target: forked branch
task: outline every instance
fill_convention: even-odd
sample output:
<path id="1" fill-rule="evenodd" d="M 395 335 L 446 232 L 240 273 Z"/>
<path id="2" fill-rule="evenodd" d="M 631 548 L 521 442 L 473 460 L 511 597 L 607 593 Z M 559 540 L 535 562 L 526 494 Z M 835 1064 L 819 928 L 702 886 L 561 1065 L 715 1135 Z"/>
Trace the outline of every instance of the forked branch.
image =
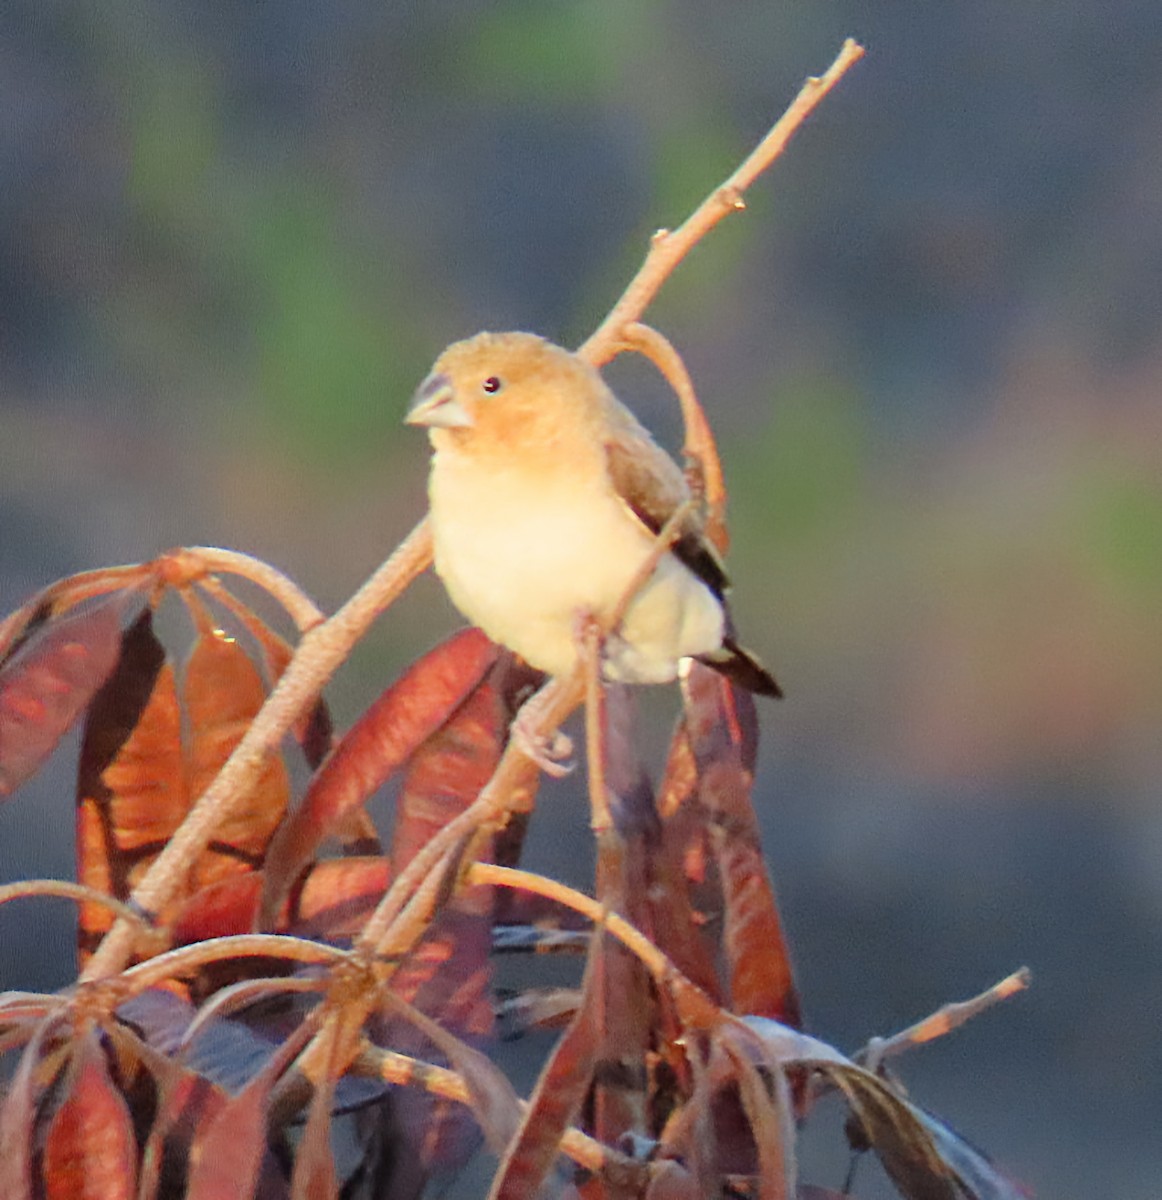
<path id="1" fill-rule="evenodd" d="M 175 895 L 191 864 L 210 842 L 216 830 L 242 805 L 268 759 L 289 729 L 310 705 L 375 617 L 382 613 L 431 562 L 431 534 L 425 517 L 383 565 L 334 616 L 306 632 L 290 664 L 238 746 L 133 893 L 133 906 L 146 913 L 160 912 Z M 577 352 L 598 366 L 609 360 L 623 343 L 633 344 L 633 327 L 675 267 L 697 242 L 729 212 L 744 208 L 743 194 L 757 176 L 778 157 L 794 132 L 864 51 L 850 38 L 823 76 L 810 78 L 782 117 L 732 175 L 708 197 L 677 230 L 656 233 L 642 267 L 603 322 Z M 121 971 L 134 952 L 135 926 L 119 918 L 91 959 L 81 979 L 89 981 Z M 581 699 L 579 680 L 558 694 L 552 713 L 545 713 L 545 733 L 552 733 Z M 492 806 L 503 808 L 504 785 L 519 773 L 513 754 L 508 753 L 488 789 Z M 381 937 L 402 906 L 406 887 L 403 875 L 392 889 L 392 899 L 372 924 Z"/>

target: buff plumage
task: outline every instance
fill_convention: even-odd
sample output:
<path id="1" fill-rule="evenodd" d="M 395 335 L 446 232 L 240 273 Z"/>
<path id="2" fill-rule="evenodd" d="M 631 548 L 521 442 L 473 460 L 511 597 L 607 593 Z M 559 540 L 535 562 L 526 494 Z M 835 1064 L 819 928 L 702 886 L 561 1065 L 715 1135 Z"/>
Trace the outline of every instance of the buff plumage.
<path id="1" fill-rule="evenodd" d="M 445 349 L 417 393 L 407 422 L 429 427 L 433 449 L 429 493 L 436 570 L 456 607 L 486 634 L 550 675 L 563 676 L 576 666 L 578 617 L 609 618 L 650 553 L 658 530 L 689 496 L 682 471 L 617 399 L 594 368 L 567 350 L 528 333 L 484 333 Z M 692 519 L 631 602 L 620 627 L 605 645 L 604 671 L 608 678 L 637 683 L 665 683 L 675 678 L 683 658 L 700 658 L 755 692 L 779 696 L 778 685 L 756 659 L 735 642 L 724 595 L 728 583 L 720 562 Z"/>

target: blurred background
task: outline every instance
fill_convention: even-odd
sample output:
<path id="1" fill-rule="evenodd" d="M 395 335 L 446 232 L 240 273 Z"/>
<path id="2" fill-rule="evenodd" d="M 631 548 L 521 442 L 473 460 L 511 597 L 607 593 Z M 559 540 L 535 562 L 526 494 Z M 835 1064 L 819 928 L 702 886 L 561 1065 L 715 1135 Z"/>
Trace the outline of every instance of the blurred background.
<path id="1" fill-rule="evenodd" d="M 825 69 L 847 34 L 870 50 L 747 200 L 680 268 L 649 315 L 680 347 L 719 433 L 731 492 L 736 615 L 748 641 L 777 672 L 789 698 L 762 709 L 764 748 L 757 791 L 811 1030 L 850 1051 L 1028 963 L 1035 988 L 902 1064 L 913 1093 L 1042 1196 L 1154 1198 L 1162 1163 L 1162 427 L 1162 7 L 1153 0 L 978 4 L 531 0 L 233 4 L 203 0 L 12 0 L 0 7 L 0 613 L 68 572 L 150 557 L 173 544 L 224 543 L 275 562 L 331 610 L 353 591 L 424 511 L 425 441 L 399 424 L 412 390 L 444 343 L 483 328 L 528 328 L 574 346 L 595 326 L 640 261 L 654 227 L 677 224 L 758 139 L 808 75 Z M 70 873 L 74 740 L 0 812 L 0 879 Z M 405 662 L 458 623 L 429 579 L 375 627 L 332 693 L 340 721 L 347 724 Z M 0 928 L 0 988 L 61 987 L 70 977 L 71 914 L 48 901 L 5 912 Z M 582 806 L 547 792 L 538 820 L 539 865 L 586 880 Z M 645 367 L 618 361 L 609 378 L 664 439 L 678 437 L 672 403 Z M 838 1187 L 844 1163 L 836 1156 L 815 1181 Z"/>

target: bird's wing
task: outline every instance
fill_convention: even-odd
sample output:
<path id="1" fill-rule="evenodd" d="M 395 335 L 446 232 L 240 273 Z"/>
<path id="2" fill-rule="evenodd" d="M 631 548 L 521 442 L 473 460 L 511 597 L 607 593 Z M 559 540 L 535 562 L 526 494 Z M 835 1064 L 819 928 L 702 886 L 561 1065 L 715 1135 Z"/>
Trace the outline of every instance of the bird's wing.
<path id="1" fill-rule="evenodd" d="M 611 481 L 620 498 L 647 529 L 656 534 L 690 494 L 683 473 L 669 455 L 656 444 L 646 429 L 618 401 L 612 400 L 606 415 L 605 446 L 607 467 Z M 721 599 L 729 586 L 729 580 L 720 556 L 701 530 L 697 514 L 692 514 L 672 547 L 674 555 Z"/>

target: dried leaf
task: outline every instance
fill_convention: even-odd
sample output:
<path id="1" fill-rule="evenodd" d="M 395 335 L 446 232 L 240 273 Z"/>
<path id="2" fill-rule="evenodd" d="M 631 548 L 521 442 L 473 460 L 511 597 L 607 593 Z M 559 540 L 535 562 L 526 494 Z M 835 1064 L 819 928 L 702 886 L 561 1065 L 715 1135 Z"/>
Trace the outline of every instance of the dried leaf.
<path id="1" fill-rule="evenodd" d="M 471 804 L 497 767 L 506 733 L 508 715 L 490 672 L 452 714 L 416 751 L 409 764 L 399 799 L 392 848 L 393 872 L 400 872 L 432 835 Z M 490 969 L 492 889 L 474 888 L 456 893 L 393 979 L 393 992 L 436 1020 L 450 1032 L 479 1041 L 493 1034 L 494 1018 L 490 989 Z M 399 1099 L 399 1116 L 406 1127 L 422 1132 L 420 1158 L 427 1167 L 457 1162 L 468 1149 L 473 1132 L 464 1107 L 411 1092 Z M 383 1044 L 423 1055 L 428 1043 L 393 1020 L 380 1028 Z M 473 849 L 479 857 L 488 854 L 487 846 Z"/>
<path id="2" fill-rule="evenodd" d="M 262 908 L 262 928 L 270 927 L 298 878 L 326 837 L 352 812 L 358 809 L 449 717 L 473 690 L 497 656 L 497 649 L 478 630 L 468 629 L 456 634 L 414 664 L 363 714 L 318 770 L 303 801 L 285 821 L 271 843 L 266 861 L 266 888 Z"/>
<path id="3" fill-rule="evenodd" d="M 181 745 L 181 720 L 173 671 L 152 630 L 152 613 L 147 609 L 125 633 L 116 669 L 96 695 L 86 719 L 78 770 L 77 869 L 79 881 L 124 901 L 185 815 L 188 803 Z M 83 961 L 113 922 L 108 908 L 82 903 L 79 916 L 79 942 Z"/>
<path id="4" fill-rule="evenodd" d="M 896 1093 L 888 1082 L 861 1067 L 824 1042 L 767 1018 L 745 1017 L 736 1026 L 741 1031 L 744 1026 L 758 1037 L 751 1047 L 774 1070 L 796 1067 L 819 1073 L 843 1093 L 865 1137 L 905 1200 L 957 1200 L 959 1178 L 954 1167 L 945 1159 L 919 1111 Z M 746 1042 L 740 1038 L 736 1044 L 743 1048 Z"/>
<path id="5" fill-rule="evenodd" d="M 32 633 L 0 667 L 0 796 L 8 795 L 36 771 L 85 708 L 114 669 L 121 649 L 121 624 L 132 604 L 145 602 L 143 594 L 132 589 L 107 596 L 84 611 L 47 621 Z"/>
<path id="6" fill-rule="evenodd" d="M 253 1196 L 267 1148 L 268 1105 L 271 1088 L 277 1076 L 268 1071 L 262 1071 L 236 1095 L 229 1098 L 201 1121 L 190 1151 L 186 1200 L 236 1200 Z"/>
<path id="7" fill-rule="evenodd" d="M 699 796 L 707 815 L 725 906 L 724 940 L 729 969 L 731 1005 L 735 1012 L 759 1015 L 795 1024 L 800 1021 L 800 1006 L 774 894 L 762 856 L 758 825 L 751 801 L 756 744 L 756 727 L 753 697 L 728 682 L 711 669 L 695 662 L 683 683 L 687 727 L 699 775 Z"/>
<path id="8" fill-rule="evenodd" d="M 578 1111 L 588 1091 L 600 1049 L 600 1032 L 595 992 L 601 988 L 600 974 L 596 964 L 601 951 L 591 949 L 580 1005 L 543 1067 L 516 1134 L 509 1143 L 496 1172 L 489 1194 L 489 1200 L 518 1200 L 537 1195 L 558 1154 L 561 1138 Z"/>
<path id="9" fill-rule="evenodd" d="M 388 861 L 382 857 L 353 857 L 319 862 L 311 869 L 295 899 L 289 921 L 290 929 L 301 936 L 321 938 L 339 938 L 356 934 L 386 891 L 392 876 Z"/>
<path id="10" fill-rule="evenodd" d="M 216 776 L 265 703 L 266 693 L 260 674 L 240 644 L 219 630 L 201 632 L 193 647 L 186 666 L 183 690 L 184 709 L 189 730 L 188 793 L 195 801 Z M 281 757 L 271 756 L 258 780 L 248 790 L 244 806 L 233 808 L 229 817 L 217 827 L 215 838 L 193 869 L 189 886 L 192 891 L 227 876 L 248 872 L 260 865 L 273 832 L 281 820 L 287 804 L 289 784 Z"/>
<path id="11" fill-rule="evenodd" d="M 183 1195 L 193 1141 L 198 1131 L 226 1102 L 226 1094 L 208 1080 L 192 1071 L 179 1069 L 175 1066 L 162 1085 L 156 1113 L 142 1157 L 138 1200 L 155 1200 L 173 1195 Z"/>
<path id="12" fill-rule="evenodd" d="M 212 938 L 247 933 L 253 929 L 259 906 L 263 882 L 262 872 L 257 871 L 242 875 L 229 876 L 200 889 L 184 901 L 169 919 L 169 932 L 174 945 L 186 945 Z"/>
<path id="13" fill-rule="evenodd" d="M 66 1097 L 56 1110 L 48 1128 L 43 1159 L 43 1174 L 46 1200 L 132 1200 L 136 1193 L 137 1149 L 130 1112 L 119 1090 L 111 1082 L 97 1034 L 90 1030 L 78 1037 L 70 1069 Z"/>
<path id="14" fill-rule="evenodd" d="M 291 646 L 247 605 L 218 581 L 210 593 L 223 603 L 241 623 L 258 644 L 272 684 L 276 683 L 286 669 L 293 655 Z M 333 729 L 329 710 L 325 700 L 320 697 L 314 706 L 294 724 L 294 734 L 302 747 L 305 758 L 312 769 L 317 768 L 332 747 Z"/>

